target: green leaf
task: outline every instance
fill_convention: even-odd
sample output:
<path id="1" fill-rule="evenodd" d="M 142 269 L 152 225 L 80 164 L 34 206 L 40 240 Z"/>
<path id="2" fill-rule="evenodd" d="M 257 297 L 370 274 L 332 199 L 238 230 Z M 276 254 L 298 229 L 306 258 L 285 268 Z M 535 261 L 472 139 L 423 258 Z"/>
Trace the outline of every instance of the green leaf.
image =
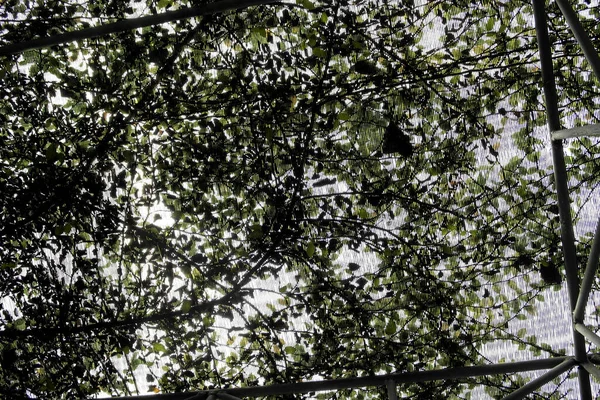
<path id="1" fill-rule="evenodd" d="M 262 226 L 259 224 L 256 224 L 252 225 L 250 230 L 249 239 L 254 240 L 258 240 L 262 238 L 263 236 Z"/>
<path id="2" fill-rule="evenodd" d="M 189 300 L 183 300 L 182 303 L 181 307 L 181 311 L 184 313 L 188 313 L 190 311 L 192 304 L 193 303 Z"/>
<path id="3" fill-rule="evenodd" d="M 20 331 L 24 331 L 26 328 L 26 323 L 25 319 L 21 318 L 19 318 L 14 321 L 13 325 L 15 328 L 16 329 Z"/>
<path id="4" fill-rule="evenodd" d="M 156 342 L 152 344 L 153 351 L 157 353 L 162 353 L 166 352 L 166 348 L 162 343 Z"/>
<path id="5" fill-rule="evenodd" d="M 391 320 L 393 321 L 389 321 L 385 328 L 385 334 L 388 335 L 394 335 L 397 331 L 397 326 L 395 322 L 395 321 Z"/>
<path id="6" fill-rule="evenodd" d="M 46 148 L 46 156 L 49 162 L 53 162 L 59 158 L 57 156 L 58 152 L 58 148 L 57 144 L 53 143 Z"/>
<path id="7" fill-rule="evenodd" d="M 314 3 L 312 1 L 308 0 L 296 0 L 296 3 L 308 10 L 313 10 L 315 7 Z"/>
<path id="8" fill-rule="evenodd" d="M 312 258 L 315 252 L 316 248 L 314 242 L 310 242 L 307 247 L 306 252 L 308 257 L 311 258 Z"/>
<path id="9" fill-rule="evenodd" d="M 322 48 L 316 47 L 312 49 L 315 56 L 322 58 L 326 58 L 327 56 L 327 51 L 323 50 Z"/>

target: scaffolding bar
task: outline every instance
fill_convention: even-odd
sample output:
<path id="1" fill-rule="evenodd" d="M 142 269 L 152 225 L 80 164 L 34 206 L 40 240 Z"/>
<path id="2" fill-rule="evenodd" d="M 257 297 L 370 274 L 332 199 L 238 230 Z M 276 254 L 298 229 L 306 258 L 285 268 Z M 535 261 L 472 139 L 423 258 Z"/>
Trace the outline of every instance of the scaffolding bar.
<path id="1" fill-rule="evenodd" d="M 216 398 L 219 400 L 241 400 L 240 398 L 229 394 L 229 393 L 224 392 L 220 392 L 216 394 Z"/>
<path id="2" fill-rule="evenodd" d="M 584 28 L 583 27 L 577 15 L 571 6 L 568 0 L 556 0 L 559 7 L 576 39 L 580 45 L 586 58 L 596 76 L 600 81 L 600 58 Z"/>
<path id="3" fill-rule="evenodd" d="M 594 281 L 600 258 L 600 220 L 599 218 L 596 228 L 592 245 L 583 279 L 580 291 L 573 316 L 575 323 L 583 323 L 585 308 L 587 304 L 592 285 Z"/>
<path id="4" fill-rule="evenodd" d="M 552 144 L 552 152 L 561 228 L 561 234 L 568 288 L 568 292 L 572 310 L 574 309 L 579 290 L 579 280 L 577 274 L 577 264 L 575 243 L 571 215 L 566 169 L 563 150 L 561 141 L 555 140 Z M 548 123 L 551 132 L 560 129 L 557 93 L 555 85 L 549 40 L 547 30 L 543 0 L 533 0 L 536 26 L 542 71 L 546 108 Z M 583 363 L 584 359 L 577 359 Z"/>
<path id="5" fill-rule="evenodd" d="M 392 380 L 388 380 L 386 384 L 388 397 L 388 400 L 398 400 L 396 383 Z"/>
<path id="6" fill-rule="evenodd" d="M 552 132 L 552 140 L 558 140 L 579 137 L 585 137 L 600 136 L 600 124 L 591 124 L 583 126 L 568 129 L 564 129 Z"/>
<path id="7" fill-rule="evenodd" d="M 559 376 L 563 373 L 571 369 L 571 368 L 578 363 L 573 359 L 568 359 L 563 362 L 541 376 L 531 381 L 502 399 L 505 400 L 511 400 L 524 399 L 527 395 L 532 393 L 539 388 L 553 379 Z"/>
<path id="8" fill-rule="evenodd" d="M 599 369 L 594 365 L 590 362 L 586 362 L 582 364 L 582 367 L 586 369 L 587 372 L 595 377 L 600 380 L 600 369 Z"/>
<path id="9" fill-rule="evenodd" d="M 527 361 L 455 368 L 439 370 L 401 373 L 320 381 L 314 381 L 262 386 L 226 389 L 219 389 L 196 392 L 185 392 L 166 394 L 158 394 L 124 397 L 116 397 L 111 399 L 128 400 L 169 400 L 202 399 L 208 394 L 224 392 L 237 397 L 259 397 L 300 393 L 371 387 L 377 387 L 386 386 L 388 381 L 392 381 L 396 384 L 421 382 L 450 379 L 459 379 L 487 375 L 524 372 L 536 370 L 553 368 L 573 357 L 556 357 L 551 358 Z"/>
<path id="10" fill-rule="evenodd" d="M 599 346 L 600 348 L 600 337 L 597 335 L 583 324 L 581 323 L 576 323 L 574 328 L 578 331 L 593 343 L 597 346 Z"/>
<path id="11" fill-rule="evenodd" d="M 214 14 L 239 9 L 246 8 L 251 6 L 268 4 L 277 2 L 280 0 L 223 0 L 210 3 L 197 7 L 185 8 L 154 15 L 150 15 L 142 17 L 122 20 L 116 22 L 53 36 L 36 39 L 30 41 L 12 44 L 0 47 L 0 56 L 5 56 L 35 49 L 45 48 L 60 44 L 107 35 L 113 33 L 123 32 L 139 28 L 161 24 L 178 20 Z"/>
<path id="12" fill-rule="evenodd" d="M 552 152 L 561 228 L 561 236 L 567 281 L 569 299 L 572 312 L 574 311 L 579 291 L 579 280 L 578 276 L 576 252 L 569 197 L 567 175 L 562 144 L 561 140 L 552 140 Z M 553 71 L 552 57 L 547 25 L 544 0 L 533 0 L 533 7 L 535 23 L 541 66 L 548 124 L 550 132 L 560 130 L 560 126 L 558 106 L 558 99 Z M 590 379 L 588 371 L 579 366 L 578 371 L 578 378 L 580 394 L 580 399 L 584 400 L 592 398 Z M 587 361 L 585 341 L 582 335 L 573 328 L 573 337 L 575 357 L 580 364 Z"/>
<path id="13" fill-rule="evenodd" d="M 561 235 L 567 280 L 569 297 L 572 311 L 574 309 L 579 290 L 579 281 L 577 273 L 577 260 L 570 205 L 567 176 L 563 150 L 562 141 L 554 140 L 552 144 L 552 153 L 560 219 Z M 548 123 L 551 132 L 560 128 L 557 94 L 555 85 L 550 47 L 543 5 L 543 0 L 534 0 L 534 9 L 542 71 L 546 108 Z"/>

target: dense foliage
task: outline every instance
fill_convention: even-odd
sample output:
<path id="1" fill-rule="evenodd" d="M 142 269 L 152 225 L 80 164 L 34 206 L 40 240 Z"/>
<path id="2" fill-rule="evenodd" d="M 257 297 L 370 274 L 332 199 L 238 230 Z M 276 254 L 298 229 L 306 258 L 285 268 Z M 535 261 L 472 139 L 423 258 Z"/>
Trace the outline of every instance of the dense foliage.
<path id="1" fill-rule="evenodd" d="M 540 268 L 556 282 L 556 268 L 562 264 L 556 201 L 552 184 L 539 65 L 531 5 L 526 1 L 324 1 L 300 0 L 293 4 L 275 4 L 165 24 L 28 52 L 0 59 L 0 287 L 2 298 L 0 391 L 11 396 L 81 397 L 101 392 L 121 395 L 277 383 L 481 364 L 483 344 L 504 339 L 545 357 L 563 353 L 537 341 L 533 332 L 510 333 L 510 323 L 533 313 L 547 283 L 540 280 Z M 146 0 L 142 2 L 52 0 L 19 2 L 6 0 L 0 6 L 0 45 L 200 3 Z M 597 122 L 598 88 L 559 12 L 551 5 L 548 11 L 563 121 L 571 126 Z M 464 382 L 436 382 L 400 386 L 403 395 L 420 399 L 467 397 L 474 386 L 482 385 L 499 398 L 522 380 L 490 377 Z M 568 142 L 572 197 L 586 203 L 600 176 L 592 140 L 582 139 Z M 590 36 L 599 36 L 598 9 L 580 4 Z M 378 390 L 323 394 L 327 398 L 377 398 Z M 579 237 L 578 247 L 583 255 L 589 239 Z"/>

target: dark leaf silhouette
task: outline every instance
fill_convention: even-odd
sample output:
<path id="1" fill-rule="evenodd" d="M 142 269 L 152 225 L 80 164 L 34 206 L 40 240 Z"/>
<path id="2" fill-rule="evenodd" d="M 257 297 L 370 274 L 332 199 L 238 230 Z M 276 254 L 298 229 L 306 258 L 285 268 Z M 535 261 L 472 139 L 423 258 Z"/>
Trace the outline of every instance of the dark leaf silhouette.
<path id="1" fill-rule="evenodd" d="M 367 60 L 360 60 L 358 61 L 357 61 L 354 68 L 357 73 L 367 75 L 373 75 L 379 72 L 378 68 L 376 67 L 375 63 Z"/>
<path id="2" fill-rule="evenodd" d="M 546 283 L 551 284 L 562 284 L 562 278 L 556 266 L 552 265 L 544 266 L 540 267 L 540 273 L 541 277 Z"/>
<path id="3" fill-rule="evenodd" d="M 390 122 L 385 132 L 382 150 L 384 154 L 389 154 L 396 153 L 401 155 L 405 157 L 410 157 L 413 153 L 413 146 L 408 135 L 401 131 L 397 124 L 394 122 Z"/>

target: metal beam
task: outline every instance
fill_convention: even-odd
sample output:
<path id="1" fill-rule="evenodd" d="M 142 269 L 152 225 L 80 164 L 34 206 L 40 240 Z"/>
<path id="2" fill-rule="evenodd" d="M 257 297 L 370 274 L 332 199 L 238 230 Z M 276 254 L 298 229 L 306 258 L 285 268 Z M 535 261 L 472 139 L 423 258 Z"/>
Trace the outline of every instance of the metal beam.
<path id="1" fill-rule="evenodd" d="M 581 24 L 577 15 L 571 6 L 568 0 L 556 0 L 558 5 L 574 35 L 581 47 L 585 56 L 597 78 L 600 80 L 600 58 L 592 42 Z"/>
<path id="2" fill-rule="evenodd" d="M 131 30 L 199 16 L 215 14 L 257 5 L 261 5 L 279 2 L 281 0 L 223 0 L 210 3 L 197 7 L 185 8 L 154 15 L 150 15 L 142 17 L 122 20 L 116 22 L 57 35 L 31 40 L 26 42 L 16 43 L 0 47 L 0 56 L 5 56 L 19 53 L 30 50 L 49 47 L 60 44 L 107 35 L 113 33 L 123 32 Z"/>
<path id="3" fill-rule="evenodd" d="M 582 367 L 586 369 L 586 371 L 595 377 L 600 380 L 600 369 L 599 369 L 594 365 L 590 362 L 587 362 L 582 364 Z"/>
<path id="4" fill-rule="evenodd" d="M 578 331 L 593 343 L 597 346 L 599 346 L 600 348 L 600 337 L 597 335 L 583 324 L 581 323 L 577 323 L 574 325 L 576 330 Z"/>
<path id="5" fill-rule="evenodd" d="M 531 381 L 502 399 L 505 400 L 513 400 L 522 399 L 553 379 L 559 376 L 563 373 L 569 370 L 578 363 L 572 358 L 566 360 L 541 376 Z"/>
<path id="6" fill-rule="evenodd" d="M 567 129 L 563 129 L 555 131 L 551 133 L 552 140 L 557 140 L 571 138 L 579 137 L 583 137 L 600 136 L 600 124 L 591 124 L 583 126 Z"/>
<path id="7" fill-rule="evenodd" d="M 216 399 L 229 400 L 241 400 L 240 398 L 229 394 L 230 393 L 223 392 L 221 393 L 216 393 Z"/>
<path id="8" fill-rule="evenodd" d="M 552 155 L 560 218 L 561 236 L 567 278 L 569 299 L 573 311 L 578 295 L 579 280 L 577 273 L 577 263 L 575 243 L 572 222 L 567 176 L 562 142 L 558 140 L 552 140 Z M 539 48 L 548 124 L 551 132 L 560 129 L 558 102 L 552 65 L 550 45 L 547 30 L 543 0 L 533 0 L 537 34 Z"/>
<path id="9" fill-rule="evenodd" d="M 371 387 L 378 387 L 387 386 L 389 381 L 399 384 L 451 379 L 459 379 L 487 375 L 524 372 L 536 370 L 553 368 L 573 357 L 557 357 L 551 358 L 519 362 L 455 368 L 438 370 L 401 373 L 320 381 L 314 381 L 264 386 L 222 389 L 194 392 L 185 392 L 166 394 L 158 394 L 124 397 L 116 397 L 111 399 L 128 400 L 172 400 L 203 399 L 210 394 L 216 395 L 220 392 L 225 392 L 230 395 L 242 398 L 247 397 L 260 397 L 300 393 Z"/>
<path id="10" fill-rule="evenodd" d="M 575 323 L 583 323 L 585 308 L 587 304 L 592 285 L 595 280 L 596 272 L 598 268 L 598 264 L 600 259 L 600 218 L 597 223 L 596 229 L 587 264 L 579 295 L 574 312 L 573 317 Z"/>
<path id="11" fill-rule="evenodd" d="M 555 182 L 557 192 L 561 229 L 561 237 L 570 305 L 573 312 L 578 298 L 579 288 L 579 282 L 575 243 L 573 230 L 566 169 L 562 144 L 561 140 L 552 140 L 552 152 Z M 548 125 L 550 132 L 561 130 L 558 107 L 558 99 L 553 71 L 552 57 L 547 25 L 544 0 L 533 0 L 533 6 L 537 39 L 540 57 Z M 584 368 L 578 367 L 578 377 L 580 393 L 580 399 L 584 400 L 592 398 L 589 373 Z M 580 364 L 587 361 L 585 341 L 580 333 L 573 329 L 573 340 L 576 359 Z"/>

